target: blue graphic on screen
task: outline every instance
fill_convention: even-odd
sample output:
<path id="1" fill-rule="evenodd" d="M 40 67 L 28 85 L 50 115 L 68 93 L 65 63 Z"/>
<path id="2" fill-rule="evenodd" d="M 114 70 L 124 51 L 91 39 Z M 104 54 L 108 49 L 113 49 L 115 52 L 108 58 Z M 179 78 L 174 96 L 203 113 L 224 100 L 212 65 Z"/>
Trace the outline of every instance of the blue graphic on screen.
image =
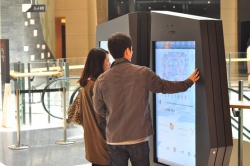
<path id="1" fill-rule="evenodd" d="M 171 165 L 195 166 L 195 105 L 195 84 L 185 92 L 170 94 L 162 94 L 160 93 L 156 94 L 156 155 L 158 162 Z M 195 41 L 157 41 L 155 44 L 155 72 L 162 78 L 172 81 L 181 81 L 187 79 L 191 75 L 195 68 Z"/>

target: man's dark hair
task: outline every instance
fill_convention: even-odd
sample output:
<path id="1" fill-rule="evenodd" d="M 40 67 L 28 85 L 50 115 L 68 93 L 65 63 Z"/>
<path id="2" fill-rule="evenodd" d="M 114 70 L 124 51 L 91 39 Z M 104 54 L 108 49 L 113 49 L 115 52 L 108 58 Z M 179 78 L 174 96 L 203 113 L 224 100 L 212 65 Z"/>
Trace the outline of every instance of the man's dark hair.
<path id="1" fill-rule="evenodd" d="M 83 69 L 81 77 L 78 82 L 81 86 L 82 87 L 86 86 L 89 78 L 93 80 L 97 79 L 99 76 L 99 75 L 103 73 L 104 71 L 103 67 L 104 61 L 106 58 L 106 54 L 109 54 L 109 52 L 101 48 L 92 48 L 88 54 L 84 69 Z"/>
<path id="2" fill-rule="evenodd" d="M 116 33 L 110 36 L 112 37 L 109 37 L 108 42 L 108 48 L 110 52 L 114 59 L 123 58 L 124 54 L 124 52 L 128 47 L 131 51 L 131 48 L 132 44 L 131 37 L 125 34 L 121 33 Z"/>

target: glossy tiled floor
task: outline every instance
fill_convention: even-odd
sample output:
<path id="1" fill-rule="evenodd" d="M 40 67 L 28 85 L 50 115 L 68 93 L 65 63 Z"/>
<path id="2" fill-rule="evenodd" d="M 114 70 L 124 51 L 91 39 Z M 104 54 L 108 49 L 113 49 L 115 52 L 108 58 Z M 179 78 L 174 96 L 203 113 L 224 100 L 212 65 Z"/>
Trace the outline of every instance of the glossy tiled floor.
<path id="1" fill-rule="evenodd" d="M 31 105 L 32 114 L 30 119 L 28 111 L 29 106 L 26 104 L 26 112 L 25 116 L 26 122 L 24 125 L 21 125 L 20 138 L 20 144 L 28 145 L 30 147 L 25 150 L 11 150 L 8 146 L 17 144 L 17 126 L 15 106 L 15 96 L 11 94 L 11 103 L 7 119 L 8 123 L 7 128 L 2 127 L 3 121 L 3 112 L 4 111 L 0 110 L 0 166 L 87 166 L 91 164 L 85 159 L 85 152 L 83 138 L 83 130 L 81 126 L 73 125 L 67 125 L 67 140 L 72 140 L 76 143 L 69 145 L 60 145 L 56 144 L 57 141 L 64 140 L 63 120 L 51 117 L 50 118 L 50 123 L 48 120 L 48 114 L 44 110 L 40 101 L 36 103 Z M 58 115 L 62 117 L 61 105 L 60 104 L 52 110 L 56 111 L 54 113 L 58 112 Z"/>
<path id="2" fill-rule="evenodd" d="M 83 130 L 81 126 L 71 125 L 67 125 L 67 140 L 74 140 L 76 143 L 69 145 L 60 145 L 56 144 L 57 141 L 64 140 L 63 120 L 50 117 L 50 122 L 48 122 L 48 114 L 44 110 L 41 103 L 33 104 L 32 107 L 32 119 L 30 123 L 27 105 L 26 118 L 26 125 L 21 125 L 20 138 L 20 144 L 28 145 L 30 147 L 25 150 L 10 150 L 8 146 L 17 144 L 17 122 L 15 118 L 16 117 L 15 104 L 15 98 L 16 97 L 12 96 L 11 101 L 10 111 L 13 111 L 8 116 L 8 128 L 1 127 L 2 122 L 2 110 L 0 110 L 0 166 L 78 166 L 89 165 L 89 162 L 85 158 L 85 152 L 83 138 Z M 61 107 L 54 109 L 60 111 Z"/>
<path id="3" fill-rule="evenodd" d="M 85 152 L 83 138 L 83 130 L 81 126 L 71 125 L 67 125 L 67 140 L 74 140 L 76 143 L 69 145 L 60 145 L 56 144 L 56 141 L 64 140 L 64 132 L 63 127 L 62 120 L 51 118 L 51 123 L 48 124 L 48 114 L 44 113 L 43 109 L 39 110 L 38 108 L 43 108 L 39 105 L 33 109 L 32 121 L 32 125 L 22 125 L 20 135 L 20 144 L 28 145 L 30 147 L 25 150 L 10 150 L 8 146 L 17 144 L 17 128 L 16 121 L 13 117 L 10 124 L 10 127 L 6 128 L 0 127 L 0 166 L 80 166 L 87 166 L 91 164 L 85 159 Z M 0 109 L 0 118 L 2 113 Z M 28 120 L 28 113 L 26 116 Z"/>
<path id="4" fill-rule="evenodd" d="M 39 129 L 33 130 L 29 130 L 21 131 L 20 137 L 21 139 L 21 144 L 28 145 L 30 147 L 26 150 L 12 150 L 8 148 L 9 146 L 17 143 L 17 133 L 12 131 L 8 131 L 0 130 L 0 166 L 4 165 L 9 166 L 68 166 L 85 165 L 89 165 L 85 158 L 84 146 L 83 137 L 83 131 L 81 127 L 72 127 L 67 130 L 67 136 L 68 140 L 73 140 L 76 142 L 71 145 L 59 145 L 54 142 L 59 140 L 63 140 L 63 127 L 59 127 L 55 128 Z"/>

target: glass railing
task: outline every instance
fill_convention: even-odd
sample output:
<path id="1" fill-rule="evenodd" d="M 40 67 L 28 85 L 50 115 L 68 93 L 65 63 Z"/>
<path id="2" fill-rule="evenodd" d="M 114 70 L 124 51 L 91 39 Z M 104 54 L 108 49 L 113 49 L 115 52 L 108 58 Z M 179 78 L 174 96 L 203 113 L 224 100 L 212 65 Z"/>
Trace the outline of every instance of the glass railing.
<path id="1" fill-rule="evenodd" d="M 244 81 L 243 85 L 246 86 L 248 85 L 247 79 L 248 75 L 248 71 L 247 64 L 248 60 L 246 57 L 246 53 L 244 52 L 228 52 L 230 53 L 226 53 L 227 74 L 228 82 L 228 86 L 231 87 L 236 87 L 238 86 L 237 83 L 238 80 L 242 80 Z M 249 61 L 250 63 L 250 58 Z"/>
<path id="2" fill-rule="evenodd" d="M 60 88 L 61 89 L 64 85 L 66 89 L 66 99 L 67 107 L 69 102 L 71 94 L 78 85 L 77 81 L 80 77 L 87 57 L 83 57 L 79 58 L 61 59 L 54 60 L 34 61 L 27 63 L 11 63 L 11 69 L 10 74 L 13 81 L 11 81 L 12 87 L 13 90 L 20 89 L 19 102 L 20 119 L 21 125 L 41 125 L 39 126 L 50 124 L 60 124 L 62 120 L 62 114 L 61 110 L 62 106 L 61 100 L 62 100 Z M 15 103 L 15 94 L 12 90 L 12 103 Z M 47 87 L 48 92 L 44 92 L 44 88 L 52 82 L 54 83 Z M 63 78 L 63 80 L 58 81 L 54 82 L 54 80 L 59 78 Z M 43 93 L 44 93 L 45 93 L 43 97 L 43 103 L 41 98 Z M 43 109 L 45 106 L 46 110 Z M 73 78 L 75 79 L 68 79 Z"/>
<path id="3" fill-rule="evenodd" d="M 228 52 L 230 53 L 226 53 L 226 61 L 228 85 L 229 91 L 228 90 L 230 100 L 238 100 L 239 96 L 238 92 L 239 86 L 238 84 L 241 79 L 243 82 L 243 100 L 245 100 L 249 101 L 250 95 L 250 76 L 248 82 L 248 62 L 250 62 L 250 58 L 247 58 L 246 52 Z M 243 111 L 244 116 L 243 117 L 243 139 L 247 141 L 250 141 L 250 132 L 249 134 L 250 124 L 248 118 L 250 115 L 250 111 L 245 110 L 247 111 Z M 235 138 L 239 137 L 238 136 L 238 127 L 237 129 L 238 123 L 238 118 L 233 116 L 233 115 L 231 111 L 233 136 Z"/>
<path id="4" fill-rule="evenodd" d="M 25 125 L 42 125 L 62 123 L 62 104 L 61 89 L 64 85 L 67 91 L 66 94 L 66 102 L 68 107 L 72 94 L 79 85 L 77 82 L 81 75 L 87 57 L 80 57 L 82 58 L 59 59 L 55 60 L 37 61 L 26 63 L 11 63 L 11 75 L 31 73 L 29 76 L 17 76 L 14 82 L 22 92 L 20 95 L 20 113 L 21 123 Z M 228 84 L 229 92 L 229 96 L 230 100 L 238 100 L 238 95 L 236 91 L 238 90 L 238 81 L 243 79 L 244 95 L 250 99 L 250 89 L 248 83 L 248 79 L 247 64 L 248 60 L 246 57 L 246 53 L 231 52 L 226 54 L 226 61 Z M 244 111 L 244 125 L 246 129 L 250 129 L 250 123 L 247 119 L 250 115 L 250 111 Z M 233 127 L 234 133 L 234 137 L 237 137 L 237 129 Z M 54 80 L 59 78 L 63 79 L 59 81 L 53 82 Z M 231 121 L 233 125 L 237 126 L 235 121 Z M 244 133 L 249 137 L 250 137 L 249 133 Z M 49 90 L 44 92 L 45 87 Z M 54 83 L 46 87 L 46 86 L 52 82 Z M 15 102 L 14 98 L 11 102 Z M 14 95 L 13 90 L 11 95 Z M 44 101 L 42 102 L 42 96 Z"/>

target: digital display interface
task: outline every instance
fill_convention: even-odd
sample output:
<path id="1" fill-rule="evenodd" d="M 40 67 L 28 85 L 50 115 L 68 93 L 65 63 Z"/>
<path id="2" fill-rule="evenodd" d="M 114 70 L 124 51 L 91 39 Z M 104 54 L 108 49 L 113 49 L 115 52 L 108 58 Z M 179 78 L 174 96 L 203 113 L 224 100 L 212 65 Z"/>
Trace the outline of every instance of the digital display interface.
<path id="1" fill-rule="evenodd" d="M 104 49 L 108 51 L 109 51 L 108 48 L 108 41 L 100 41 L 100 48 Z M 110 53 L 109 60 L 111 64 L 112 64 L 114 60 L 114 59 Z"/>
<path id="2" fill-rule="evenodd" d="M 165 94 L 157 93 L 155 97 L 156 121 L 156 138 L 155 142 L 156 152 L 156 158 L 158 162 L 169 165 L 184 166 L 195 166 L 196 161 L 195 158 L 196 153 L 195 148 L 195 100 L 195 84 L 185 92 L 170 94 Z M 158 41 L 154 43 L 155 71 L 161 78 L 172 81 L 181 81 L 187 79 L 191 75 L 195 68 L 195 41 Z"/>

